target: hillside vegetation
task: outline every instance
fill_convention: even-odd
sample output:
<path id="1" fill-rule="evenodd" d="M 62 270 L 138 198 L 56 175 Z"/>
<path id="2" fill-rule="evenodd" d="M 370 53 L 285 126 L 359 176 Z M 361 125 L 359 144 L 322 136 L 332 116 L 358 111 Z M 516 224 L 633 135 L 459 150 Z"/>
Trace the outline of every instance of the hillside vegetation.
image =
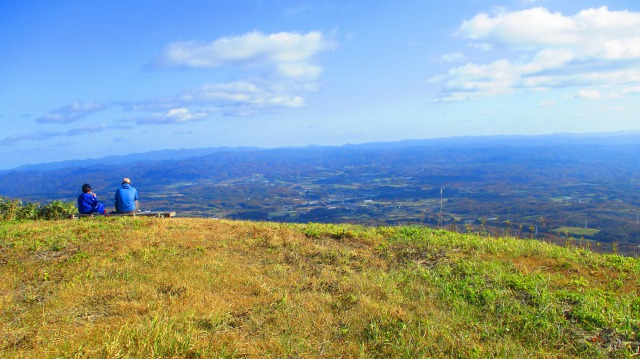
<path id="1" fill-rule="evenodd" d="M 113 209 L 113 195 L 124 177 L 129 177 L 140 193 L 141 210 L 176 211 L 180 216 L 291 223 L 347 223 L 379 226 L 417 224 L 450 229 L 470 227 L 472 232 L 510 233 L 515 236 L 550 240 L 572 236 L 589 241 L 596 251 L 610 252 L 615 245 L 618 253 L 640 256 L 640 135 L 592 134 L 581 136 L 498 136 L 407 141 L 326 147 L 232 150 L 228 149 L 166 152 L 162 155 L 154 154 L 56 164 L 46 164 L 0 172 L 0 194 L 30 202 L 75 201 L 83 183 L 90 183 L 108 209 Z"/>
<path id="2" fill-rule="evenodd" d="M 640 259 L 610 254 L 598 254 L 578 248 L 568 248 L 531 240 L 487 237 L 414 227 L 370 227 L 175 218 L 171 219 L 106 217 L 80 220 L 0 222 L 0 357 L 48 358 L 61 357 L 95 357 L 222 358 L 245 357 L 298 358 L 446 357 L 481 358 L 493 357 L 518 358 L 637 357 L 640 344 Z"/>

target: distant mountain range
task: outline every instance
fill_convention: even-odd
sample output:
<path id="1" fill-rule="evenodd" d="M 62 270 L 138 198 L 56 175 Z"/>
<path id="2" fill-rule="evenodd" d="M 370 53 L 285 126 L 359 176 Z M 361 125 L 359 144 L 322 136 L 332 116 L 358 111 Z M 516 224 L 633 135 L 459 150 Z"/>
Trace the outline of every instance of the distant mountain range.
<path id="1" fill-rule="evenodd" d="M 174 210 L 183 216 L 221 217 L 294 222 L 347 222 L 381 224 L 419 223 L 435 226 L 486 226 L 482 219 L 493 219 L 492 225 L 503 231 L 516 226 L 522 232 L 531 229 L 536 236 L 564 234 L 607 243 L 615 242 L 626 243 L 631 251 L 640 238 L 640 132 L 578 135 L 460 137 L 439 139 L 271 149 L 251 148 L 207 148 L 184 150 L 170 150 L 86 160 L 25 166 L 0 173 L 0 196 L 44 203 L 53 200 L 74 201 L 83 183 L 90 183 L 107 206 L 112 206 L 112 195 L 123 177 L 129 177 L 140 192 L 143 209 Z"/>
<path id="2" fill-rule="evenodd" d="M 472 165 L 479 151 L 490 149 L 492 153 L 512 155 L 514 149 L 561 149 L 577 148 L 594 149 L 633 148 L 640 145 L 640 132 L 620 132 L 618 133 L 561 134 L 534 136 L 478 136 L 354 144 L 339 146 L 316 146 L 270 149 L 251 147 L 229 147 L 164 150 L 94 159 L 74 160 L 24 166 L 0 172 L 0 195 L 43 201 L 65 198 L 76 191 L 82 183 L 91 182 L 98 185 L 113 186 L 124 176 L 131 177 L 139 184 L 150 185 L 161 182 L 182 181 L 191 178 L 210 178 L 211 164 L 203 166 L 194 163 L 213 161 L 215 170 L 225 172 L 233 168 L 242 175 L 246 174 L 244 170 L 238 171 L 237 165 L 256 162 L 248 167 L 261 167 L 260 163 L 267 163 L 274 160 L 287 160 L 294 167 L 298 166 L 307 167 L 310 161 L 333 162 L 345 156 L 345 161 L 338 161 L 334 170 L 341 165 L 349 166 L 350 157 L 355 151 L 383 158 L 405 150 L 420 151 L 427 149 L 432 153 L 443 154 L 448 153 L 452 162 L 459 161 L 460 151 L 471 151 L 472 156 L 463 160 Z M 453 148 L 459 154 L 454 156 L 450 153 Z M 172 179 L 164 178 L 170 174 L 177 176 Z M 191 173 L 183 178 L 185 171 Z M 212 177 L 220 177 L 215 172 Z"/>
<path id="3" fill-rule="evenodd" d="M 98 163 L 102 165 L 120 165 L 138 162 L 166 160 L 178 160 L 193 157 L 202 156 L 218 152 L 231 151 L 229 152 L 242 151 L 258 150 L 258 147 L 218 147 L 216 148 L 202 148 L 190 149 L 168 150 L 160 150 L 143 153 L 137 153 L 125 155 L 110 156 L 94 159 L 88 159 L 70 160 L 55 162 L 38 164 L 24 165 L 11 170 L 6 170 L 0 171 L 0 173 L 5 173 L 11 171 L 34 171 L 39 172 L 77 166 L 89 166 Z"/>
<path id="4" fill-rule="evenodd" d="M 410 147 L 439 146 L 533 146 L 581 144 L 613 145 L 630 144 L 640 144 L 640 131 L 624 131 L 612 133 L 559 134 L 528 136 L 520 135 L 482 136 L 467 136 L 427 139 L 416 139 L 388 142 L 374 142 L 359 144 L 348 144 L 341 146 L 326 146 L 312 145 L 304 147 L 284 147 L 279 149 L 287 149 L 302 150 L 316 148 L 348 148 L 371 149 L 384 149 Z M 179 160 L 208 155 L 221 152 L 267 151 L 272 150 L 258 147 L 217 147 L 213 148 L 204 148 L 169 150 L 162 150 L 90 159 L 80 159 L 38 164 L 24 165 L 10 170 L 0 170 L 0 173 L 27 171 L 44 172 L 69 167 L 101 165 L 121 165 L 139 162 L 171 160 Z"/>

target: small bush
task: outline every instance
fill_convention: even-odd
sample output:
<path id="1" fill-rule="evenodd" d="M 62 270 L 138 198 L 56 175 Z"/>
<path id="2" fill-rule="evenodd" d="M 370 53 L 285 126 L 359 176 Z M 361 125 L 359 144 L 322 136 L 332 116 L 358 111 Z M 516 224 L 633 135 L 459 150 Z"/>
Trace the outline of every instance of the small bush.
<path id="1" fill-rule="evenodd" d="M 74 202 L 64 202 L 56 200 L 44 205 L 40 205 L 39 203 L 29 203 L 23 204 L 23 202 L 17 199 L 11 199 L 4 197 L 0 197 L 0 220 L 37 220 L 41 219 L 48 220 L 56 220 L 69 218 L 72 215 L 77 212 L 77 210 Z"/>

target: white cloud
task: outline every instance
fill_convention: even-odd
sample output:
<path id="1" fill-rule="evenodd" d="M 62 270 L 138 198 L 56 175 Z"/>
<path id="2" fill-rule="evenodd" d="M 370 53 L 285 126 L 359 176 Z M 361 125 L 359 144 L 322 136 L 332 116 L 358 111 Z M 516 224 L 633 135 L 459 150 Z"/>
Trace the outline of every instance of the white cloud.
<path id="1" fill-rule="evenodd" d="M 150 116 L 143 118 L 138 119 L 137 122 L 144 124 L 148 123 L 157 124 L 169 124 L 184 123 L 202 120 L 207 117 L 207 113 L 201 112 L 192 113 L 188 108 L 173 108 L 161 113 L 155 113 Z"/>
<path id="2" fill-rule="evenodd" d="M 319 32 L 298 33 L 286 32 L 267 34 L 252 32 L 239 36 L 223 37 L 211 42 L 177 42 L 167 46 L 161 56 L 156 59 L 156 64 L 165 67 L 177 67 L 210 69 L 223 67 L 242 72 L 253 72 L 244 80 L 222 83 L 207 83 L 193 90 L 168 98 L 130 105 L 131 109 L 154 112 L 148 116 L 137 121 L 143 123 L 184 123 L 195 119 L 190 117 L 184 122 L 163 112 L 181 108 L 188 109 L 190 114 L 203 113 L 207 115 L 195 118 L 200 119 L 215 113 L 230 116 L 257 115 L 275 110 L 305 106 L 305 95 L 318 89 L 323 69 L 317 62 L 317 55 L 334 47 L 334 43 Z"/>
<path id="3" fill-rule="evenodd" d="M 281 75 L 288 77 L 316 78 L 320 74 L 319 66 L 311 64 L 315 56 L 332 48 L 333 44 L 319 32 L 311 32 L 304 34 L 285 32 L 270 34 L 265 34 L 258 32 L 252 32 L 245 35 L 221 38 L 209 43 L 191 41 L 173 43 L 166 47 L 163 53 L 156 61 L 160 66 L 198 68 L 214 68 L 228 66 L 265 66 L 273 69 Z M 297 71 L 282 71 L 282 68 L 290 68 L 296 67 Z"/>
<path id="4" fill-rule="evenodd" d="M 38 122 L 45 123 L 69 123 L 77 121 L 93 113 L 101 111 L 108 107 L 107 105 L 93 102 L 87 103 L 83 103 L 76 101 L 69 105 L 61 107 L 37 119 Z"/>
<path id="5" fill-rule="evenodd" d="M 478 40 L 505 45 L 521 47 L 547 45 L 574 42 L 574 35 L 575 25 L 572 20 L 558 13 L 551 13 L 543 8 L 535 8 L 527 10 L 512 12 L 500 12 L 494 16 L 484 13 L 479 14 L 470 20 L 464 21 L 457 32 L 458 35 L 471 40 Z"/>
<path id="6" fill-rule="evenodd" d="M 531 9 L 511 12 L 501 10 L 491 15 L 482 13 L 462 23 L 456 35 L 475 41 L 472 45 L 511 51 L 518 60 L 506 58 L 495 60 L 488 64 L 471 63 L 451 69 L 445 77 L 445 88 L 438 101 L 451 101 L 473 99 L 502 94 L 520 90 L 542 90 L 557 87 L 637 86 L 640 82 L 640 12 L 611 11 L 606 7 L 584 10 L 572 16 L 567 16 L 560 13 L 553 13 L 541 7 Z M 582 98 L 595 98 L 596 88 L 589 88 Z"/>
<path id="7" fill-rule="evenodd" d="M 475 96 L 492 96 L 511 92 L 519 78 L 520 74 L 520 69 L 509 62 L 504 60 L 499 60 L 487 65 L 478 65 L 470 63 L 450 70 L 449 74 L 449 78 L 446 83 L 446 87 L 448 90 L 447 95 L 440 98 L 441 101 L 454 101 L 470 99 Z M 438 81 L 434 77 L 433 81 Z"/>

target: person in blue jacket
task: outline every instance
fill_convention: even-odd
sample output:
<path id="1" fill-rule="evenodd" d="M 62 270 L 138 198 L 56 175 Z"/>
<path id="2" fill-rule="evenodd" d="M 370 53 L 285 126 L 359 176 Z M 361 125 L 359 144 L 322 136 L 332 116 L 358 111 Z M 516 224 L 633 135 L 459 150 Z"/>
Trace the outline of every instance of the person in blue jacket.
<path id="1" fill-rule="evenodd" d="M 129 178 L 123 178 L 122 182 L 121 187 L 116 190 L 115 197 L 115 203 L 116 213 L 121 213 L 125 214 L 134 213 L 139 209 L 138 194 L 137 190 L 131 186 L 131 182 Z"/>
<path id="2" fill-rule="evenodd" d="M 103 204 L 98 202 L 96 194 L 92 192 L 92 188 L 89 184 L 85 183 L 82 187 L 82 194 L 79 195 L 77 199 L 78 209 L 79 213 L 84 214 L 90 214 L 97 213 L 102 214 L 107 213 Z"/>

